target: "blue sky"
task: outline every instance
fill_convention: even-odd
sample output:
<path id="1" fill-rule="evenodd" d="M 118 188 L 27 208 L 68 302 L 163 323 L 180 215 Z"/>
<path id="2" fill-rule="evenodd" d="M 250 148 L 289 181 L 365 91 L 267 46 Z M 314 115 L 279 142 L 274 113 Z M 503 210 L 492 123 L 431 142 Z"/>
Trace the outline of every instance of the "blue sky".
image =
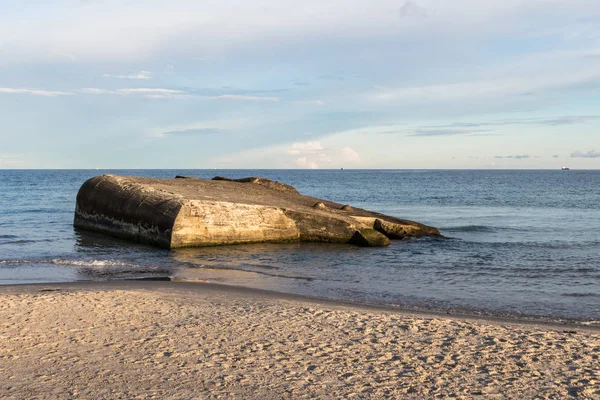
<path id="1" fill-rule="evenodd" d="M 182 0 L 106 1 L 100 0 L 0 1 L 0 168 L 554 168 L 600 168 L 600 8 L 598 0 L 410 0 L 200 1 Z"/>

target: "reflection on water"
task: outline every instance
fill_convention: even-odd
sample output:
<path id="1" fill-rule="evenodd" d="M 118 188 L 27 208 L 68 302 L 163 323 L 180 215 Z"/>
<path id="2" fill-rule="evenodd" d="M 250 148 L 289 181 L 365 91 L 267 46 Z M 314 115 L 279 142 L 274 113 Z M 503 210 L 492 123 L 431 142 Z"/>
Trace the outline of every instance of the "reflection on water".
<path id="1" fill-rule="evenodd" d="M 287 243 L 283 244 L 255 244 L 179 249 L 173 250 L 170 254 L 171 258 L 188 267 L 208 267 L 224 269 L 233 268 L 283 277 L 310 280 L 304 271 L 299 275 L 297 268 L 289 268 L 290 263 L 310 264 L 324 267 L 331 265 L 330 261 L 342 255 L 349 256 L 355 255 L 361 249 L 357 247 L 337 244 L 301 243 Z"/>
<path id="2" fill-rule="evenodd" d="M 136 279 L 141 278 L 161 278 L 173 276 L 176 265 L 170 262 L 169 250 L 152 247 L 97 233 L 78 229 L 74 229 L 75 239 L 75 245 L 74 250 L 78 255 L 77 259 L 61 260 L 62 265 L 69 265 L 75 267 L 80 280 Z"/>
<path id="3" fill-rule="evenodd" d="M 176 270 L 173 276 L 174 280 L 202 281 L 285 292 L 298 292 L 303 285 L 314 280 L 306 269 L 294 269 L 286 268 L 286 263 L 293 262 L 306 265 L 312 261 L 327 264 L 328 260 L 343 252 L 353 252 L 355 248 L 343 245 L 332 245 L 299 243 L 287 244 L 255 244 L 201 248 L 178 249 L 171 252 L 170 257 L 176 261 L 181 267 Z"/>

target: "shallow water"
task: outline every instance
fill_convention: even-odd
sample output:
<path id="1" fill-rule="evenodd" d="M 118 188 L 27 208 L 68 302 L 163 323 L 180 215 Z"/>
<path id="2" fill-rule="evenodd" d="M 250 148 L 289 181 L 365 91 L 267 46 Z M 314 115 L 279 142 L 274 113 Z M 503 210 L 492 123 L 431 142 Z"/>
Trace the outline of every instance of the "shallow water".
<path id="1" fill-rule="evenodd" d="M 370 170 L 360 171 L 220 170 L 36 171 L 5 171 L 0 171 L 0 284 L 115 279 L 166 276 L 240 285 L 366 303 L 517 316 L 539 316 L 590 321 L 600 321 L 600 171 L 450 171 Z M 394 242 L 390 247 L 373 249 L 320 244 L 250 245 L 168 251 L 74 230 L 72 223 L 76 192 L 87 178 L 106 172 L 125 175 L 172 177 L 178 174 L 208 178 L 217 175 L 235 177 L 262 176 L 292 184 L 303 193 L 440 227 L 449 240 L 424 239 Z"/>

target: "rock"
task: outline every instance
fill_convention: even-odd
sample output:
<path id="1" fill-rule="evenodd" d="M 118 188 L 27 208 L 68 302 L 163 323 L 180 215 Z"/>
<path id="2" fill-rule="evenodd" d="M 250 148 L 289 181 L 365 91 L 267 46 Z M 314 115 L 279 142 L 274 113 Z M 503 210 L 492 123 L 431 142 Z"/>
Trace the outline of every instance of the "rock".
<path id="1" fill-rule="evenodd" d="M 176 179 L 158 179 L 102 175 L 89 180 L 82 185 L 77 196 L 74 227 L 96 231 L 140 242 L 168 248 L 266 242 L 294 242 L 298 241 L 340 243 L 350 243 L 366 246 L 384 246 L 389 244 L 389 239 L 423 236 L 441 237 L 439 230 L 418 223 L 360 209 L 345 209 L 339 204 L 302 195 L 292 186 L 262 178 L 254 177 L 235 180 L 219 177 L 209 180 L 188 177 Z"/>
<path id="2" fill-rule="evenodd" d="M 266 178 L 254 177 L 250 177 L 238 179 L 232 179 L 220 176 L 216 176 L 211 180 L 219 180 L 232 182 L 247 183 L 251 183 L 260 185 L 268 187 L 272 189 L 277 190 L 296 193 L 299 194 L 299 193 L 293 186 L 270 180 Z"/>
<path id="3" fill-rule="evenodd" d="M 389 223 L 380 219 L 376 219 L 374 225 L 374 229 L 382 233 L 386 236 L 391 239 L 402 239 L 406 237 L 406 233 L 401 225 Z"/>
<path id="4" fill-rule="evenodd" d="M 326 205 L 322 202 L 318 202 L 316 203 L 311 207 L 315 209 L 319 209 L 323 210 L 326 209 Z"/>
<path id="5" fill-rule="evenodd" d="M 411 223 L 408 224 L 402 223 L 389 222 L 389 220 L 377 219 L 374 224 L 374 229 L 382 233 L 390 239 L 403 239 L 413 237 L 421 237 L 426 236 L 437 237 L 441 237 L 438 229 L 419 224 Z"/>
<path id="6" fill-rule="evenodd" d="M 341 207 L 341 210 L 346 211 L 353 211 L 353 208 L 349 205 L 345 205 Z"/>
<path id="7" fill-rule="evenodd" d="M 351 238 L 349 243 L 364 247 L 382 247 L 390 245 L 391 243 L 390 239 L 383 234 L 373 229 L 366 228 L 355 232 Z"/>

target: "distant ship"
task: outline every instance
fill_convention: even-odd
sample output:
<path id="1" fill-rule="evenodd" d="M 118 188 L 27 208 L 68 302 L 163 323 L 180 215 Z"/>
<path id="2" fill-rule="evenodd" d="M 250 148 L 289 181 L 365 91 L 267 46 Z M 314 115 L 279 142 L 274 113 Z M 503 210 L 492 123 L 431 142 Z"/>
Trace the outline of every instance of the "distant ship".
<path id="1" fill-rule="evenodd" d="M 561 170 L 566 171 L 570 170 L 570 168 L 568 167 L 563 166 L 561 169 Z"/>

